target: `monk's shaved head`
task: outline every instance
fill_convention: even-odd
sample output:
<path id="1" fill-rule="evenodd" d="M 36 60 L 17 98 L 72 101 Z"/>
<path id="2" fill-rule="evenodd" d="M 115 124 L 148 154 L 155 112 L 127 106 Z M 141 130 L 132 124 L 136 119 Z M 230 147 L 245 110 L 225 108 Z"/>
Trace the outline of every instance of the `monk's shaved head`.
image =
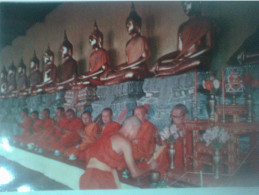
<path id="1" fill-rule="evenodd" d="M 140 127 L 141 126 L 141 122 L 138 118 L 134 116 L 131 116 L 127 118 L 126 117 L 125 121 L 124 121 L 122 126 L 124 127 L 128 127 L 133 125 L 138 127 L 139 126 Z"/>
<path id="2" fill-rule="evenodd" d="M 121 132 L 125 137 L 131 141 L 135 139 L 136 139 L 136 138 L 141 127 L 141 122 L 138 118 L 134 116 L 131 116 L 127 118 L 123 123 L 121 130 Z"/>

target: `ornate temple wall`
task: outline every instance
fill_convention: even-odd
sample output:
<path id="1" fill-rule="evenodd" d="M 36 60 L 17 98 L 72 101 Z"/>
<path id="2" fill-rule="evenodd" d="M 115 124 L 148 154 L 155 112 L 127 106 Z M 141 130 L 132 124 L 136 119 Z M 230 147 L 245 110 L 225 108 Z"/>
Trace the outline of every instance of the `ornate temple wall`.
<path id="1" fill-rule="evenodd" d="M 58 51 L 63 39 L 63 32 L 66 28 L 69 40 L 73 43 L 74 49 L 74 58 L 79 62 L 80 66 L 79 71 L 83 74 L 87 69 L 89 56 L 91 51 L 88 41 L 88 37 L 93 28 L 94 19 L 96 19 L 100 29 L 104 35 L 104 47 L 109 51 L 113 65 L 126 61 L 125 54 L 125 45 L 129 37 L 126 31 L 125 25 L 125 21 L 130 11 L 131 2 L 83 2 L 79 3 L 64 3 L 47 15 L 43 23 L 37 23 L 28 30 L 25 36 L 17 37 L 10 46 L 4 47 L 0 53 L 0 70 L 3 65 L 9 66 L 13 58 L 16 67 L 22 56 L 27 65 L 33 54 L 34 48 L 40 58 L 49 43 L 56 56 L 55 61 L 56 65 L 60 64 L 60 58 L 58 55 Z M 236 49 L 240 46 L 244 39 L 254 32 L 259 19 L 259 12 L 257 11 L 259 2 L 204 2 L 204 14 L 213 17 L 221 28 L 221 31 L 219 35 L 217 47 L 212 64 L 213 68 L 217 70 L 226 65 L 226 61 Z M 180 2 L 135 2 L 136 10 L 142 18 L 142 34 L 146 35 L 150 44 L 152 53 L 150 63 L 151 65 L 161 55 L 176 49 L 177 38 L 177 30 L 180 24 L 184 22 L 187 18 L 182 9 Z"/>

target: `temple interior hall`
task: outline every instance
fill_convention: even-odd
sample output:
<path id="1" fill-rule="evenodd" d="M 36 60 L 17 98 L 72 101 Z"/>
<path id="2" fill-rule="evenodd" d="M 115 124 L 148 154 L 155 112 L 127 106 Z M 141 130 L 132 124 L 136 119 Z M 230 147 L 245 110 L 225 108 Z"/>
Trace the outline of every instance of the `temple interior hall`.
<path id="1" fill-rule="evenodd" d="M 208 188 L 223 194 L 257 194 L 259 186 L 259 24 L 259 1 L 88 1 L 6 2 L 0 1 L 0 194 L 11 192 L 42 192 L 66 194 L 83 194 L 90 189 L 113 189 L 114 193 L 142 193 L 141 188 L 152 194 L 162 193 L 171 194 L 176 190 L 186 190 L 190 193 L 209 194 Z"/>

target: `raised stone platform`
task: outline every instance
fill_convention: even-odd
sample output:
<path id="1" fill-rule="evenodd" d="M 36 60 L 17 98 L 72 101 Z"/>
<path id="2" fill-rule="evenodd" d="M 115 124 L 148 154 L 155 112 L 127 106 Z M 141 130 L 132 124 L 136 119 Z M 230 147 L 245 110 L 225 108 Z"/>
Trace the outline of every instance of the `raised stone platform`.
<path id="1" fill-rule="evenodd" d="M 129 110 L 127 116 L 132 115 L 133 110 L 137 105 L 137 100 L 144 95 L 142 88 L 143 82 L 144 81 L 128 81 L 130 82 L 121 83 L 116 85 L 108 86 L 98 86 L 96 93 L 98 97 L 99 100 L 96 101 L 92 103 L 93 113 L 94 117 L 98 116 L 101 112 L 103 108 L 107 107 L 111 107 L 113 111 L 114 119 L 115 121 L 116 119 L 117 121 L 119 114 L 125 109 Z"/>
<path id="2" fill-rule="evenodd" d="M 182 74 L 159 78 L 148 78 L 143 81 L 131 81 L 115 85 L 109 86 L 88 87 L 78 90 L 71 90 L 64 92 L 60 92 L 49 94 L 41 94 L 29 97 L 23 97 L 8 99 L 4 99 L 0 100 L 1 113 L 0 114 L 0 124 L 4 123 L 0 128 L 7 128 L 9 123 L 12 131 L 18 128 L 14 124 L 22 121 L 20 117 L 20 112 L 24 107 L 28 107 L 30 111 L 37 110 L 40 112 L 45 108 L 49 108 L 51 112 L 51 117 L 54 117 L 57 106 L 63 106 L 67 109 L 72 108 L 77 112 L 78 116 L 85 110 L 93 110 L 92 114 L 94 118 L 98 116 L 104 107 L 111 107 L 114 114 L 114 120 L 117 121 L 121 112 L 125 111 L 127 117 L 133 114 L 133 110 L 137 105 L 150 104 L 149 120 L 152 122 L 161 130 L 170 123 L 170 111 L 176 104 L 180 103 L 185 104 L 189 112 L 189 119 L 193 118 L 195 114 L 194 99 L 195 84 L 194 79 L 195 72 Z M 202 86 L 202 82 L 208 74 L 203 72 L 198 72 L 197 115 L 198 119 L 208 120 L 208 94 L 201 90 Z M 225 69 L 225 82 L 232 71 L 237 71 L 242 77 L 249 72 L 253 77 L 258 78 L 259 72 L 259 66 L 247 66 L 243 67 L 229 67 Z M 259 89 L 253 89 L 253 104 L 254 120 L 259 121 Z M 246 91 L 237 94 L 237 104 L 246 104 L 245 99 L 245 95 Z M 221 88 L 216 95 L 216 105 L 222 104 Z M 225 104 L 230 106 L 232 97 L 226 93 Z"/>
<path id="3" fill-rule="evenodd" d="M 194 77 L 195 73 L 187 73 L 185 74 L 177 75 L 160 78 L 149 78 L 144 80 L 143 89 L 145 96 L 137 100 L 138 105 L 146 104 L 150 104 L 149 120 L 151 120 L 160 130 L 164 128 L 164 126 L 169 125 L 171 121 L 170 114 L 171 110 L 175 105 L 180 103 L 186 105 L 189 112 L 189 119 L 193 118 L 194 114 L 194 98 L 195 84 Z M 207 99 L 206 95 L 198 93 L 198 100 L 197 104 L 198 110 L 198 118 L 203 119 L 207 119 L 208 115 L 206 107 Z M 198 85 L 201 85 L 206 73 L 198 73 Z"/>

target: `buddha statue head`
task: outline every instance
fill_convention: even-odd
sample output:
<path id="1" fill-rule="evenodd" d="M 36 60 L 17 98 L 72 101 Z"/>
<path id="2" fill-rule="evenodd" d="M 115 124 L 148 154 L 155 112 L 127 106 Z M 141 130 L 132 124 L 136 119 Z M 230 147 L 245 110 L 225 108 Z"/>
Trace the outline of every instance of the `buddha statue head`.
<path id="1" fill-rule="evenodd" d="M 18 75 L 21 76 L 26 75 L 26 67 L 23 61 L 23 60 L 22 58 L 18 67 Z"/>
<path id="2" fill-rule="evenodd" d="M 0 73 L 0 80 L 3 81 L 7 79 L 7 76 L 8 74 L 6 69 L 5 66 L 3 66 L 2 71 Z"/>
<path id="3" fill-rule="evenodd" d="M 90 35 L 89 38 L 90 45 L 91 45 L 93 49 L 100 48 L 104 47 L 103 46 L 103 34 L 98 28 L 96 21 L 95 21 L 94 25 L 94 29 Z"/>
<path id="4" fill-rule="evenodd" d="M 43 56 L 43 60 L 45 65 L 49 64 L 53 64 L 54 62 L 54 54 L 52 50 L 51 52 L 49 45 L 47 49 L 44 53 Z"/>
<path id="5" fill-rule="evenodd" d="M 15 78 L 17 69 L 14 64 L 13 62 L 12 62 L 8 69 L 8 77 L 11 78 Z"/>
<path id="6" fill-rule="evenodd" d="M 39 70 L 39 59 L 37 58 L 35 50 L 34 49 L 34 54 L 32 59 L 30 61 L 30 71 L 31 73 L 37 70 Z"/>
<path id="7" fill-rule="evenodd" d="M 132 2 L 131 11 L 127 19 L 126 20 L 126 27 L 129 34 L 131 35 L 135 34 L 140 33 L 142 21 L 140 16 L 139 16 L 135 10 L 135 7 L 133 3 Z"/>
<path id="8" fill-rule="evenodd" d="M 62 58 L 66 58 L 70 56 L 72 56 L 73 50 L 73 46 L 69 40 L 68 41 L 67 35 L 65 30 L 64 32 L 64 40 L 61 46 L 61 52 Z"/>
<path id="9" fill-rule="evenodd" d="M 188 16 L 190 17 L 193 16 L 201 15 L 201 2 L 199 1 L 183 1 L 182 5 L 183 7 L 184 13 Z"/>

